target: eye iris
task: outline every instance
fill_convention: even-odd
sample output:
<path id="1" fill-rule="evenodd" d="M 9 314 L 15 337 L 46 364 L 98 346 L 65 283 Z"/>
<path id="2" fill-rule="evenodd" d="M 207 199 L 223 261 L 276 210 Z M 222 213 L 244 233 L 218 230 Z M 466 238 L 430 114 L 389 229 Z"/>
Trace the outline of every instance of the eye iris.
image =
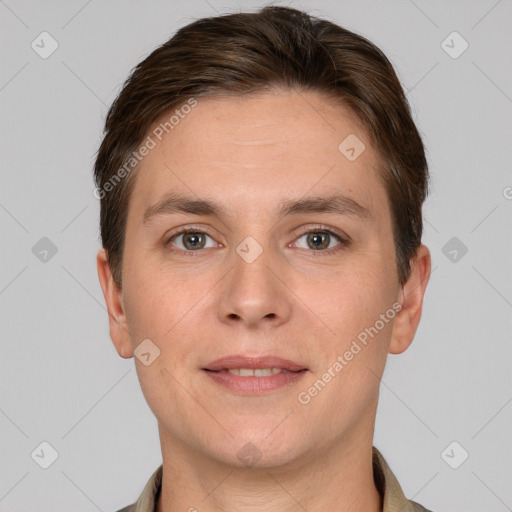
<path id="1" fill-rule="evenodd" d="M 204 244 L 205 240 L 204 239 L 205 237 L 200 233 L 192 232 L 194 233 L 184 233 L 183 236 L 183 240 L 184 246 L 188 248 L 189 249 L 193 249 L 202 248 Z M 189 245 L 190 240 L 191 241 L 191 245 Z"/>
<path id="2" fill-rule="evenodd" d="M 308 244 L 313 241 L 313 247 L 317 249 L 323 249 L 328 247 L 329 243 L 329 237 L 327 233 L 311 233 L 309 234 L 308 235 Z M 322 240 L 322 236 L 323 238 L 324 236 L 323 241 Z"/>

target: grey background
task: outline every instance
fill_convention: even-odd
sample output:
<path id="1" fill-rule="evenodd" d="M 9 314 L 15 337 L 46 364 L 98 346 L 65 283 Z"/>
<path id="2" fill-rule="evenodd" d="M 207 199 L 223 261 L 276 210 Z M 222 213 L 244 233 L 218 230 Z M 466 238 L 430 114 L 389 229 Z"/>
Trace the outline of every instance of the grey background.
<path id="1" fill-rule="evenodd" d="M 109 338 L 107 316 L 96 272 L 99 204 L 93 195 L 92 167 L 107 110 L 132 67 L 185 24 L 198 17 L 255 8 L 261 2 L 221 0 L 167 1 L 26 1 L 0 0 L 0 88 L 1 128 L 0 227 L 1 231 L 0 290 L 0 511 L 111 511 L 134 501 L 161 459 L 156 421 L 141 394 L 133 361 L 120 359 Z M 510 64 L 512 1 L 345 0 L 288 2 L 364 35 L 377 44 L 392 61 L 406 90 L 427 148 L 433 186 L 425 207 L 425 242 L 432 251 L 433 267 L 422 319 L 414 344 L 401 356 L 390 356 L 382 384 L 375 439 L 408 496 L 437 512 L 512 510 L 512 371 L 512 271 L 512 191 L 511 154 L 512 74 Z M 42 469 L 30 455 L 45 440 L 58 452 L 58 459 L 47 469 Z M 46 30 L 60 45 L 48 59 L 42 59 L 30 45 Z M 470 44 L 459 58 L 448 56 L 441 43 L 455 30 Z M 457 470 L 448 465 L 445 448 L 455 440 L 470 456 Z M 58 250 L 43 263 L 36 255 L 46 236 Z M 461 462 L 461 447 L 448 452 L 451 465 Z M 447 41 L 454 51 L 461 48 L 461 40 Z M 461 242 L 469 249 L 462 257 Z"/>

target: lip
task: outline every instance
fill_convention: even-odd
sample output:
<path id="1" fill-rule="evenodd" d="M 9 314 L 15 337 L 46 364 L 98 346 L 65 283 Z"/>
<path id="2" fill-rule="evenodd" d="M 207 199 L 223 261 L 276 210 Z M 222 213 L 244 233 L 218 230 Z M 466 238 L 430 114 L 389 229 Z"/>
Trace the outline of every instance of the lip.
<path id="1" fill-rule="evenodd" d="M 279 368 L 291 372 L 296 372 L 307 369 L 306 367 L 296 362 L 276 356 L 265 356 L 251 357 L 239 355 L 230 355 L 211 362 L 206 365 L 203 370 L 217 371 L 229 369 L 245 368 L 249 369 L 268 368 Z M 258 377 L 262 379 L 266 377 Z"/>
<path id="2" fill-rule="evenodd" d="M 269 393 L 280 388 L 292 386 L 304 377 L 308 369 L 296 362 L 274 356 L 252 357 L 233 355 L 218 359 L 210 363 L 204 368 L 201 369 L 204 374 L 217 383 L 223 386 L 236 394 L 257 396 Z M 249 369 L 268 368 L 277 368 L 282 369 L 280 373 L 267 376 L 242 376 L 229 373 L 227 369 L 238 369 L 241 368 Z"/>

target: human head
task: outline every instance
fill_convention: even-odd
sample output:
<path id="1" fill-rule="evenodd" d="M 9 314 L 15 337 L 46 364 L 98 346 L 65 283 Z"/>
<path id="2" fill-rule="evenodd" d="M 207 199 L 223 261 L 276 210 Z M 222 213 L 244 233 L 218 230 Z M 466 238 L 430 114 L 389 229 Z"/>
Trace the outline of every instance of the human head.
<path id="1" fill-rule="evenodd" d="M 235 96 L 267 90 L 274 86 L 291 87 L 318 91 L 351 109 L 365 128 L 369 138 L 381 155 L 380 172 L 390 203 L 399 283 L 403 284 L 409 276 L 410 262 L 421 243 L 422 229 L 422 205 L 427 195 L 428 171 L 422 140 L 412 119 L 408 103 L 391 63 L 375 45 L 363 37 L 326 20 L 316 19 L 295 9 L 269 6 L 255 13 L 240 13 L 201 19 L 182 28 L 168 41 L 155 50 L 135 68 L 108 112 L 104 138 L 99 149 L 94 169 L 98 195 L 101 199 L 101 241 L 106 250 L 116 284 L 121 288 L 123 254 L 127 213 L 140 153 L 139 149 L 148 136 L 150 127 L 165 113 L 180 115 L 182 106 L 190 109 L 189 103 L 209 96 L 231 94 Z"/>
<path id="2" fill-rule="evenodd" d="M 342 459 L 356 446 L 369 451 L 380 380 L 388 353 L 399 353 L 408 348 L 418 324 L 430 263 L 426 247 L 420 246 L 407 280 L 398 276 L 393 223 L 402 223 L 416 203 L 419 217 L 412 230 L 421 225 L 421 198 L 416 180 L 425 180 L 426 168 L 413 166 L 424 158 L 420 139 L 406 142 L 414 128 L 404 101 L 399 108 L 402 92 L 390 65 L 376 49 L 373 62 L 369 43 L 323 22 L 313 22 L 324 41 L 320 44 L 307 34 L 308 18 L 294 9 L 268 8 L 260 16 L 251 14 L 202 20 L 185 28 L 138 66 L 106 119 L 111 143 L 119 141 L 142 157 L 135 170 L 105 193 L 102 200 L 122 201 L 123 187 L 132 186 L 127 209 L 102 210 L 102 229 L 116 224 L 116 215 L 126 214 L 125 227 L 117 232 L 124 248 L 122 282 L 115 283 L 112 272 L 122 267 L 107 264 L 108 245 L 98 254 L 98 269 L 109 312 L 111 337 L 121 357 L 136 357 L 137 372 L 147 402 L 158 419 L 164 460 L 189 461 L 189 466 L 218 468 L 218 463 L 241 466 L 235 454 L 250 441 L 264 453 L 263 464 L 274 467 L 307 462 L 334 449 L 329 457 Z M 209 366 L 213 360 L 235 354 L 247 357 L 275 356 L 295 361 L 305 368 L 301 387 L 285 387 L 254 400 L 227 392 L 211 382 Z M 342 240 L 327 253 L 297 246 L 297 241 L 305 237 L 304 224 L 323 221 Z M 113 171 L 126 155 L 104 142 L 98 156 L 97 170 L 107 161 Z M 348 72 L 337 67 L 343 99 L 326 86 L 335 80 L 332 52 L 342 52 Z M 214 246 L 176 248 L 184 227 L 197 239 L 209 237 Z M 348 136 L 354 136 L 367 148 L 352 160 L 338 148 Z M 333 193 L 346 196 L 341 211 L 325 210 L 325 198 Z M 309 388 L 331 374 L 333 382 L 316 395 Z M 147 367 L 136 352 L 151 350 L 159 355 Z M 178 210 L 167 202 L 170 194 L 187 197 Z M 405 178 L 396 166 L 405 162 L 408 157 Z M 385 175 L 384 155 L 388 155 L 389 175 Z M 287 28 L 298 36 L 292 45 Z M 249 261 L 243 258 L 243 251 L 255 255 Z M 296 58 L 284 46 L 291 43 Z M 391 177 L 400 176 L 393 189 Z M 263 63 L 276 60 L 269 70 Z"/>

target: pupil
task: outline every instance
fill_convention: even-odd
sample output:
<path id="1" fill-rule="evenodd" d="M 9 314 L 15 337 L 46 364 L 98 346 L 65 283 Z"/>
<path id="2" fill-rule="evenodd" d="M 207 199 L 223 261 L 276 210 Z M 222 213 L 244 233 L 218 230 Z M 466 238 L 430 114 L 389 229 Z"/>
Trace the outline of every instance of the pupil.
<path id="1" fill-rule="evenodd" d="M 310 235 L 310 239 L 313 243 L 316 248 L 323 248 L 324 245 L 325 247 L 325 240 L 327 240 L 327 238 L 326 234 L 312 234 L 314 235 Z M 325 237 L 323 241 L 322 237 Z"/>
<path id="2" fill-rule="evenodd" d="M 190 233 L 185 235 L 185 244 L 189 249 L 190 247 L 189 246 L 193 247 L 191 248 L 196 248 L 199 243 L 200 245 L 200 241 L 201 235 L 198 233 Z"/>

